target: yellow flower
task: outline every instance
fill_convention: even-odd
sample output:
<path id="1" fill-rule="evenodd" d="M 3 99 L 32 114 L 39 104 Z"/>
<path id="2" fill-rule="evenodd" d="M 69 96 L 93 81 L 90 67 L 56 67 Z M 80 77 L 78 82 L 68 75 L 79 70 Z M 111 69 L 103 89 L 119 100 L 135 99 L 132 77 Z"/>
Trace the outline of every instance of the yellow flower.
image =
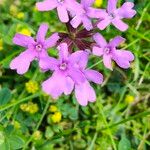
<path id="1" fill-rule="evenodd" d="M 31 102 L 29 103 L 28 104 L 29 109 L 28 107 L 29 110 L 27 111 L 31 114 L 35 114 L 34 113 L 38 112 L 39 108 L 37 104 L 35 102 L 35 104 Z"/>
<path id="2" fill-rule="evenodd" d="M 95 0 L 94 6 L 97 7 L 101 7 L 101 6 L 103 2 L 103 0 Z"/>
<path id="3" fill-rule="evenodd" d="M 51 117 L 52 122 L 55 123 L 59 123 L 61 121 L 62 117 L 62 116 L 61 112 L 55 112 Z"/>
<path id="4" fill-rule="evenodd" d="M 39 84 L 35 81 L 30 81 L 26 83 L 25 82 L 25 86 L 28 93 L 32 93 L 33 94 L 37 92 L 39 88 L 38 85 Z"/>
<path id="5" fill-rule="evenodd" d="M 19 19 L 23 19 L 25 16 L 26 15 L 22 12 L 19 12 L 17 15 L 18 20 Z"/>
<path id="6" fill-rule="evenodd" d="M 3 48 L 3 41 L 4 40 L 0 39 L 0 52 Z"/>
<path id="7" fill-rule="evenodd" d="M 21 103 L 20 108 L 22 111 L 26 111 L 28 106 L 28 104 L 22 104 Z"/>
<path id="8" fill-rule="evenodd" d="M 13 124 L 15 129 L 20 129 L 21 126 L 19 122 L 18 121 L 14 121 Z"/>
<path id="9" fill-rule="evenodd" d="M 37 104 L 32 102 L 27 102 L 29 103 L 22 104 L 20 105 L 20 109 L 25 112 L 27 112 L 31 114 L 33 114 L 37 112 L 38 112 L 39 108 Z"/>
<path id="10" fill-rule="evenodd" d="M 55 105 L 51 105 L 49 109 L 50 112 L 56 112 L 58 110 L 56 106 Z"/>
<path id="11" fill-rule="evenodd" d="M 42 137 L 41 131 L 38 131 L 38 130 L 34 132 L 33 135 L 33 139 L 36 140 L 40 140 Z"/>
<path id="12" fill-rule="evenodd" d="M 134 102 L 135 98 L 131 95 L 127 95 L 125 98 L 126 103 L 130 104 Z"/>
<path id="13" fill-rule="evenodd" d="M 18 32 L 21 34 L 23 34 L 29 36 L 31 36 L 31 31 L 29 29 L 25 28 L 22 29 Z"/>

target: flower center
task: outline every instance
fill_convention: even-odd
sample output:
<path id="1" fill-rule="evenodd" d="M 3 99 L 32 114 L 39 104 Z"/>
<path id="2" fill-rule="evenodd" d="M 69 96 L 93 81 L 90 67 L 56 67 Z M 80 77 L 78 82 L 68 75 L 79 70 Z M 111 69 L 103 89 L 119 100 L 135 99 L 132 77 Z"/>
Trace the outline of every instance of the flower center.
<path id="1" fill-rule="evenodd" d="M 108 15 L 112 18 L 110 19 L 113 19 L 117 16 L 113 13 L 111 13 Z"/>
<path id="2" fill-rule="evenodd" d="M 59 69 L 63 71 L 67 69 L 67 63 L 63 62 L 65 63 L 62 63 L 59 67 Z"/>
<path id="3" fill-rule="evenodd" d="M 35 45 L 36 51 L 41 52 L 43 47 L 41 44 L 37 44 L 36 47 Z"/>
<path id="4" fill-rule="evenodd" d="M 65 1 L 63 0 L 57 0 L 58 3 L 63 3 Z"/>
<path id="5" fill-rule="evenodd" d="M 107 54 L 109 54 L 111 51 L 111 49 L 107 47 L 104 49 L 104 53 Z"/>

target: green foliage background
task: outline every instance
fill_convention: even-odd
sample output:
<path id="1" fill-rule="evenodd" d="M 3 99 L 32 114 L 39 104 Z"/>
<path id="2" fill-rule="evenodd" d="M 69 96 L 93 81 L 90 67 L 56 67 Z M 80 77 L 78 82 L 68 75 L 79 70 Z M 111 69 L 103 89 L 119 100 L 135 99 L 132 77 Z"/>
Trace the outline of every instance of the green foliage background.
<path id="1" fill-rule="evenodd" d="M 126 20 L 130 27 L 126 32 L 122 33 L 111 26 L 101 33 L 103 34 L 106 39 L 110 39 L 117 35 L 121 35 L 127 39 L 126 43 L 120 46 L 123 48 L 131 50 L 135 56 L 135 60 L 132 64 L 131 69 L 123 70 L 114 65 L 113 73 L 104 67 L 99 58 L 91 57 L 88 66 L 98 70 L 105 76 L 105 80 L 102 86 L 94 86 L 97 93 L 97 102 L 90 104 L 86 107 L 82 107 L 77 104 L 73 95 L 69 96 L 61 96 L 56 102 L 44 94 L 40 88 L 35 94 L 28 94 L 24 84 L 30 80 L 36 81 L 40 85 L 42 81 L 48 78 L 49 73 L 43 74 L 37 69 L 37 62 L 33 63 L 30 70 L 24 76 L 19 76 L 16 72 L 9 69 L 9 64 L 12 59 L 24 49 L 12 43 L 12 38 L 19 29 L 25 28 L 29 30 L 33 36 L 35 35 L 39 25 L 43 22 L 48 22 L 50 27 L 49 35 L 53 32 L 66 31 L 65 25 L 61 24 L 55 11 L 41 13 L 35 10 L 35 0 L 0 0 L 0 38 L 3 42 L 2 50 L 0 52 L 0 150 L 32 149 L 41 150 L 63 150 L 67 149 L 72 150 L 82 149 L 93 150 L 150 150 L 150 62 L 150 0 L 129 0 L 134 1 L 137 14 L 132 20 Z M 48 117 L 52 115 L 48 110 L 50 105 L 55 105 L 62 114 L 62 120 L 58 123 L 51 122 Z M 32 114 L 25 112 L 20 109 L 20 105 L 31 101 L 37 104 L 39 109 L 36 113 Z M 56 56 L 58 54 L 54 48 L 49 50 L 50 55 Z M 23 18 L 18 18 L 17 15 L 21 12 L 25 13 Z M 35 132 L 40 130 L 40 136 L 35 136 Z M 103 1 L 103 5 L 100 7 L 106 7 L 106 1 Z M 132 97 L 133 101 L 129 103 L 128 97 Z M 122 4 L 123 0 L 119 0 L 118 5 Z"/>

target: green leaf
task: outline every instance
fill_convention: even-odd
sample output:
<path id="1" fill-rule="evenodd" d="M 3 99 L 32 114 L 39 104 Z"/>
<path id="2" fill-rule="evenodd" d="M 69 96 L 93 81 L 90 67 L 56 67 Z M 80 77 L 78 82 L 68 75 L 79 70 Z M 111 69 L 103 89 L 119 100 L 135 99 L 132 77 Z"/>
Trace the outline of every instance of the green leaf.
<path id="1" fill-rule="evenodd" d="M 18 136 L 14 135 L 8 138 L 8 142 L 10 145 L 11 149 L 16 150 L 22 148 L 25 143 L 25 141 L 21 138 Z"/>
<path id="2" fill-rule="evenodd" d="M 11 99 L 11 91 L 7 88 L 2 88 L 4 89 L 0 90 L 0 105 L 4 105 L 8 103 Z"/>
<path id="3" fill-rule="evenodd" d="M 47 139 L 51 138 L 54 134 L 53 129 L 52 131 L 51 127 L 47 127 L 46 129 L 45 136 Z"/>
<path id="4" fill-rule="evenodd" d="M 131 150 L 131 144 L 129 140 L 128 140 L 124 134 L 123 134 L 120 141 L 118 146 L 118 150 Z"/>

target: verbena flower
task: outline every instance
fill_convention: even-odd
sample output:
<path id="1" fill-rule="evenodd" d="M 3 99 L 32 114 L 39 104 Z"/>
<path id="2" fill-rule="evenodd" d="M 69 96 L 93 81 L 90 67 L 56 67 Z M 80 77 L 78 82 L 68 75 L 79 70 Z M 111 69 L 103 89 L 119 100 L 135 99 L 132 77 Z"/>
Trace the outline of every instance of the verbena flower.
<path id="1" fill-rule="evenodd" d="M 70 55 L 69 56 L 68 47 L 66 43 L 62 43 L 58 48 L 59 52 L 59 59 L 54 61 L 53 64 L 53 69 L 50 67 L 49 69 L 53 71 L 55 71 L 54 72 L 50 78 L 44 82 L 43 81 L 42 87 L 44 91 L 48 94 L 49 94 L 55 99 L 57 99 L 60 95 L 64 93 L 66 95 L 70 94 L 72 92 L 75 83 L 80 83 L 85 81 L 85 78 L 82 72 L 76 66 L 76 64 L 79 58 L 78 58 L 80 55 L 80 59 L 84 54 L 84 52 L 80 52 L 80 51 L 73 53 Z M 49 66 L 48 67 L 49 63 L 48 60 L 45 60 L 45 66 L 44 63 L 42 67 L 47 70 Z"/>
<path id="2" fill-rule="evenodd" d="M 86 68 L 88 61 L 88 56 L 89 54 L 87 53 L 81 57 L 82 58 L 78 60 L 78 66 L 80 70 L 81 70 L 84 75 L 86 79 L 86 81 L 79 84 L 75 83 L 75 95 L 77 100 L 80 105 L 85 106 L 89 103 L 87 102 L 94 102 L 96 100 L 96 96 L 95 92 L 93 88 L 90 84 L 89 82 L 91 82 L 91 81 L 97 84 L 102 84 L 103 80 L 103 75 L 97 71 L 90 69 Z"/>
<path id="3" fill-rule="evenodd" d="M 73 90 L 75 85 L 75 95 L 79 104 L 83 105 L 83 106 L 87 105 L 88 101 L 92 102 L 96 100 L 95 92 L 93 88 L 92 88 L 87 80 L 92 81 L 98 84 L 101 84 L 103 80 L 103 76 L 99 73 L 96 71 L 88 69 L 85 69 L 88 61 L 88 53 L 83 51 L 78 51 L 69 55 L 67 45 L 68 44 L 64 43 L 60 45 L 59 50 L 59 59 L 55 61 L 54 68 L 54 72 L 52 76 L 42 84 L 43 89 L 46 93 L 51 95 L 54 99 L 57 99 L 60 95 L 64 93 L 66 95 L 70 94 Z"/>
<path id="4" fill-rule="evenodd" d="M 21 54 L 11 61 L 10 66 L 11 69 L 17 70 L 18 75 L 19 74 L 23 74 L 27 72 L 29 68 L 31 62 L 35 59 L 37 59 L 39 62 L 39 64 L 42 63 L 42 60 L 48 57 L 47 49 L 51 47 L 55 46 L 55 45 L 59 38 L 58 33 L 55 33 L 50 37 L 46 39 L 45 40 L 45 36 L 46 34 L 48 29 L 48 25 L 46 24 L 42 24 L 39 29 L 35 41 L 32 37 L 21 34 L 16 34 L 13 39 L 13 42 L 16 44 L 26 48 L 27 49 L 23 52 Z"/>
<path id="5" fill-rule="evenodd" d="M 116 47 L 121 43 L 125 41 L 125 39 L 120 36 L 117 36 L 108 43 L 106 41 L 102 35 L 98 33 L 96 33 L 93 37 L 97 44 L 97 46 L 94 46 L 93 49 L 93 54 L 99 56 L 103 56 L 103 62 L 105 66 L 106 67 L 112 70 L 112 66 L 111 61 L 113 60 L 122 68 L 126 69 L 130 67 L 130 62 L 134 60 L 134 56 L 130 51 L 124 50 L 118 50 Z"/>
<path id="6" fill-rule="evenodd" d="M 123 31 L 127 30 L 128 26 L 127 24 L 122 21 L 122 19 L 127 18 L 125 19 L 132 18 L 136 13 L 136 11 L 132 9 L 134 7 L 134 3 L 130 2 L 126 2 L 119 8 L 117 8 L 117 1 L 119 0 L 108 0 L 107 10 L 104 10 L 101 16 L 98 24 L 97 25 L 98 28 L 102 30 L 104 30 L 109 24 L 113 24 L 115 27 L 121 31 Z"/>
<path id="7" fill-rule="evenodd" d="M 76 0 L 45 0 L 42 2 L 38 2 L 36 5 L 37 9 L 40 11 L 47 11 L 55 9 L 57 9 L 58 14 L 59 18 L 62 21 L 60 22 L 65 22 L 65 23 L 69 21 L 69 12 L 72 12 L 74 14 L 78 9 L 77 10 L 78 6 L 78 2 L 77 4 Z"/>
<path id="8" fill-rule="evenodd" d="M 73 27 L 76 28 L 82 23 L 83 23 L 83 26 L 87 29 L 85 30 L 89 30 L 93 29 L 92 21 L 91 18 L 99 18 L 101 15 L 101 11 L 100 9 L 92 8 L 92 4 L 93 4 L 95 0 L 81 0 L 81 7 L 82 8 L 78 9 L 78 13 L 76 13 L 75 17 L 70 21 L 72 22 L 70 22 Z"/>

